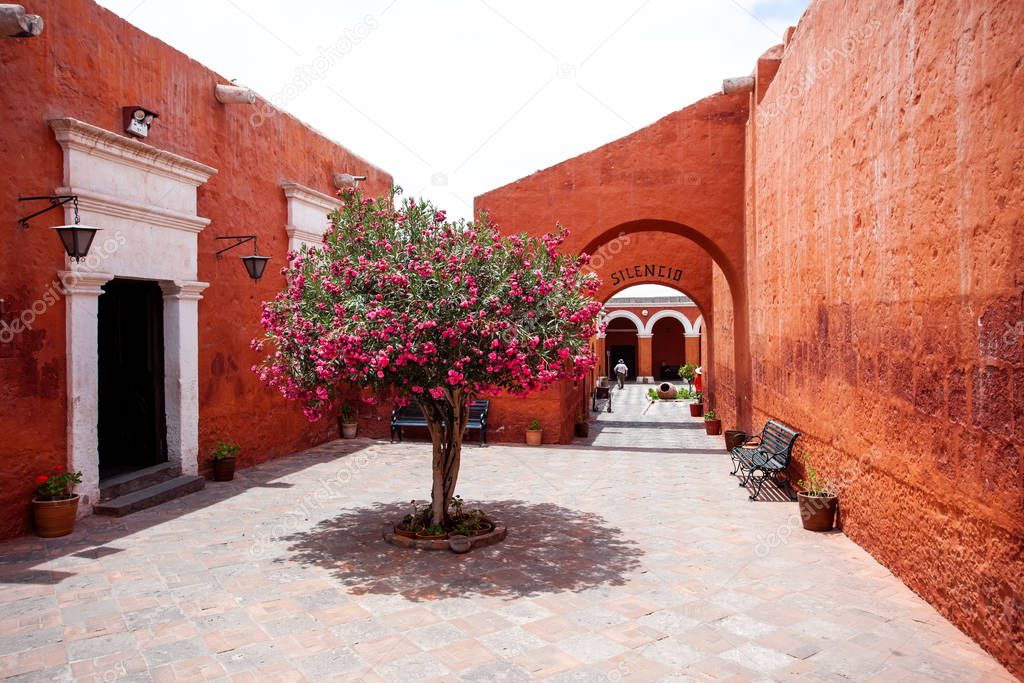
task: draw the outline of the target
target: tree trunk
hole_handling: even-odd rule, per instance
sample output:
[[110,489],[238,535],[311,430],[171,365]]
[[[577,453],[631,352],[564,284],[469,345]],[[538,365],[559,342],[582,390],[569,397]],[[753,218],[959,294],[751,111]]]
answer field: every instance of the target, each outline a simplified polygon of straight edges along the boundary
[[444,526],[449,520],[449,506],[456,488],[461,460],[461,449],[468,413],[464,395],[461,391],[448,391],[446,399],[436,400],[428,396],[419,401],[427,418],[433,446],[431,505],[431,524]]

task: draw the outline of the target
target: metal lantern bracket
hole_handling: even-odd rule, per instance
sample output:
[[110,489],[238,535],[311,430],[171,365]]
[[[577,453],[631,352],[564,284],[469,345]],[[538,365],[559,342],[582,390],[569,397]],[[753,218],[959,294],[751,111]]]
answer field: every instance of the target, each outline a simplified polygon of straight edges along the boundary
[[26,201],[37,201],[46,200],[50,202],[50,206],[18,219],[18,224],[26,230],[29,226],[29,221],[54,209],[63,206],[69,202],[73,203],[74,224],[80,223],[78,208],[78,195],[44,195],[42,196],[17,197],[19,202]]
[[228,236],[216,237],[217,240],[234,240],[234,243],[216,252],[215,255],[219,260],[221,254],[225,252],[252,241],[253,245],[253,251],[252,255],[240,257],[250,278],[254,283],[259,280],[262,276],[270,257],[257,255],[257,240],[256,235],[230,235]]
[[219,258],[221,254],[251,241],[253,242],[253,255],[257,253],[257,235],[231,235],[229,236],[216,237],[215,240],[236,240],[234,243],[216,252],[215,255]]
[[68,257],[77,262],[84,260],[96,234],[101,229],[80,224],[78,200],[78,195],[45,195],[41,196],[18,197],[18,201],[48,201],[50,206],[18,219],[18,224],[24,229],[29,228],[29,221],[52,210],[62,207],[70,202],[73,207],[73,224],[57,226],[53,228],[57,233]]

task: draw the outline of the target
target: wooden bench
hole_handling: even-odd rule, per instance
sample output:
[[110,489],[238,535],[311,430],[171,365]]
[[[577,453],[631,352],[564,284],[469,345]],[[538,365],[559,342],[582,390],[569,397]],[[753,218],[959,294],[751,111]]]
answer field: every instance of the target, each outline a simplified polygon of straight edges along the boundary
[[790,488],[787,471],[792,454],[793,446],[800,433],[774,419],[770,419],[766,423],[760,435],[756,435],[743,444],[734,448],[729,452],[734,464],[732,474],[740,478],[739,486],[756,486],[749,498],[755,500],[766,480],[771,479]]
[[[394,444],[396,437],[400,443],[402,439],[402,426],[427,428],[427,421],[418,404],[411,404],[405,407],[393,409],[391,420],[391,442]],[[466,429],[479,429],[481,448],[486,446],[487,417],[489,410],[489,400],[477,400],[471,402],[468,407],[469,412]]]

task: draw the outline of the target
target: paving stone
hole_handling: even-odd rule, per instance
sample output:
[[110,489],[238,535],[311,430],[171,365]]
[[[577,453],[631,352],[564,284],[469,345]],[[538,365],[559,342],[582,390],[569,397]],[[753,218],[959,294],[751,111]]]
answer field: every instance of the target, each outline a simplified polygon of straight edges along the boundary
[[[1012,681],[1004,669],[842,534],[817,535],[793,526],[795,503],[751,503],[731,475],[720,437],[705,436],[700,420],[684,416],[685,404],[647,404],[642,386],[631,386],[616,396],[615,413],[597,415],[588,441],[534,448],[494,444],[484,450],[467,443],[459,493],[472,505],[482,505],[511,525],[504,542],[463,555],[405,551],[382,543],[380,524],[401,517],[411,497],[425,498],[430,477],[428,443],[413,441],[393,445],[370,440],[336,441],[241,471],[228,488],[210,487],[182,499],[120,519],[84,517],[69,538],[0,541],[0,675],[39,680],[106,680],[109,671],[126,680],[416,680],[521,681],[543,676],[559,680],[829,680]],[[766,552],[755,552],[766,535],[783,527],[791,533]]]
[[437,648],[466,638],[468,634],[464,631],[447,622],[442,622],[405,631],[405,637],[421,649],[428,650]]
[[420,652],[377,666],[373,669],[386,680],[397,681],[424,681],[450,673],[448,669],[429,654]]
[[353,651],[347,648],[337,648],[295,659],[293,663],[309,680],[314,681],[324,680],[364,668],[367,663]]
[[468,683],[481,683],[504,682],[515,683],[530,680],[530,674],[521,667],[506,661],[498,661],[485,664],[460,673],[460,678]]
[[256,670],[262,667],[279,662],[283,659],[283,655],[274,643],[264,642],[249,645],[225,652],[217,653],[215,657],[228,673],[236,673],[249,670]]
[[721,659],[732,662],[744,667],[763,674],[770,674],[793,663],[794,658],[775,650],[748,643],[718,654]]
[[209,653],[201,638],[192,638],[171,643],[143,649],[142,653],[150,667],[156,667],[171,662],[198,657]]
[[68,660],[72,662],[85,659],[94,659],[115,653],[134,652],[137,648],[136,639],[129,633],[115,633],[76,641],[67,643]]
[[74,681],[69,665],[64,665],[58,667],[43,669],[11,676],[4,679],[7,683],[62,683]]

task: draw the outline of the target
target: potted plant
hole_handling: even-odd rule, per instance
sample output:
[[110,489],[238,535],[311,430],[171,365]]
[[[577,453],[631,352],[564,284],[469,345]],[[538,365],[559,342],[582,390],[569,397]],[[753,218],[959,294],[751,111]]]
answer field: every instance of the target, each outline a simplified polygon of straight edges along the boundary
[[447,537],[447,533],[442,525],[438,524],[433,524],[423,528],[417,532],[416,537],[417,539],[426,540],[439,540]]
[[531,446],[539,446],[542,442],[542,428],[539,419],[534,418],[527,428],[526,435],[526,443]]
[[812,531],[828,531],[833,528],[838,504],[838,498],[830,485],[821,478],[805,454],[803,458],[805,466],[806,478],[798,481],[798,485],[801,489],[797,494],[799,510],[804,529]]
[[738,429],[738,426],[734,426],[733,428],[724,432],[725,442],[726,448],[729,450],[743,444],[747,439],[746,433]]
[[488,518],[482,510],[475,509],[459,517],[453,518],[454,526],[451,533],[470,537],[482,535],[493,531],[495,527],[494,523]]
[[341,405],[339,419],[338,417],[339,428],[342,438],[349,439],[355,438],[357,433],[357,423],[355,411],[349,402]]
[[653,388],[649,388],[647,391],[647,396],[652,402],[659,400],[658,391]]
[[416,500],[410,500],[411,512],[404,517],[401,522],[394,527],[395,534],[401,536],[411,538],[416,538],[418,533],[424,528],[424,517],[429,511],[429,507],[422,510],[417,509]]
[[211,460],[213,471],[215,481],[231,481],[234,475],[236,463],[236,456],[240,449],[239,445],[230,441],[219,441],[211,456]]
[[73,492],[74,486],[81,483],[81,472],[71,472],[58,465],[52,475],[38,475],[36,492],[32,502],[33,512],[37,534],[41,537],[47,538],[58,537],[70,534],[73,530],[78,508],[79,496]]
[[721,434],[721,419],[718,418],[714,410],[709,410],[704,416],[704,421],[706,433],[708,435],[716,435]]
[[692,393],[696,367],[690,363],[686,363],[678,369],[678,376],[687,383],[688,388]]
[[694,402],[690,404],[689,408],[691,417],[699,417],[703,415],[703,395],[699,392],[695,392],[694,396]]
[[586,438],[589,436],[589,420],[587,414],[584,412],[579,412],[575,425],[575,433],[577,437]]

